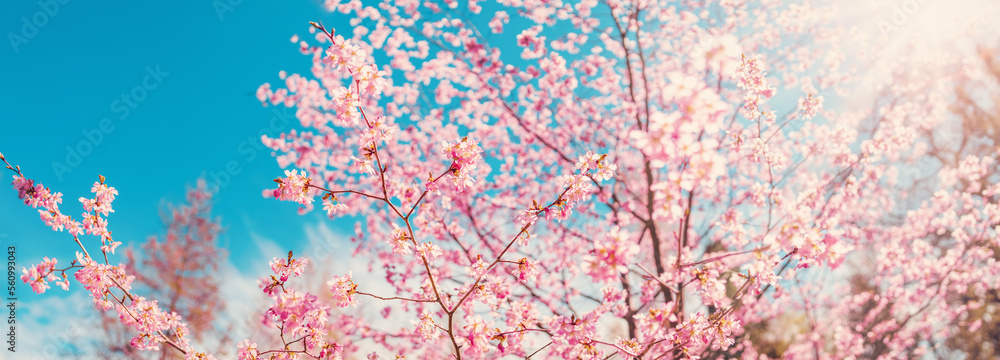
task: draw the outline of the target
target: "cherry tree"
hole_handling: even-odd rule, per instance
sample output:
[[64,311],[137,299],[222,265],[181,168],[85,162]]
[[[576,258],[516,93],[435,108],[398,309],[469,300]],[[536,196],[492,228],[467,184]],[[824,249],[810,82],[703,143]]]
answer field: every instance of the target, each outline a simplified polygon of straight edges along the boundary
[[[299,202],[307,212],[319,197],[330,216],[353,215],[363,219],[356,228],[358,252],[377,260],[397,294],[369,294],[347,274],[331,281],[331,290],[347,304],[391,298],[420,320],[415,328],[378,329],[345,312],[343,321],[391,352],[432,357],[548,354],[561,357],[646,356],[719,356],[753,346],[734,342],[742,324],[763,320],[808,297],[775,286],[781,276],[794,280],[791,270],[815,266],[838,266],[847,252],[865,237],[872,216],[865,209],[882,207],[888,199],[879,175],[897,150],[887,130],[862,140],[852,126],[858,115],[832,121],[809,121],[823,114],[824,93],[835,93],[851,71],[840,68],[844,54],[836,49],[848,34],[820,26],[830,9],[801,6],[727,4],[706,8],[648,3],[518,3],[492,14],[488,30],[465,18],[483,10],[475,3],[453,14],[418,11],[419,3],[370,7],[354,2],[332,6],[355,16],[353,35],[346,38],[316,24],[315,45],[293,38],[313,61],[312,78],[283,72],[284,89],[263,85],[257,94],[265,103],[294,107],[305,129],[263,141],[277,151],[280,166],[293,166],[270,196]],[[531,23],[516,35],[521,57],[506,62],[499,48],[490,46],[484,33],[502,34],[512,12]],[[793,92],[796,105],[781,114],[768,105],[780,85]],[[616,317],[625,328],[617,334],[601,334],[599,323],[614,323]],[[804,41],[822,44],[826,52],[789,46]],[[375,50],[390,58],[388,67],[375,65]],[[783,72],[779,83],[766,75],[770,69]],[[417,334],[421,341],[393,341]],[[437,350],[450,344],[451,354]]]
[[[1000,121],[998,121],[1000,92],[1000,61],[997,46],[981,46],[977,49],[982,62],[981,67],[972,67],[978,71],[968,73],[968,78],[958,81],[956,92],[959,96],[953,107],[953,111],[961,118],[960,141],[956,142],[961,147],[966,147],[970,149],[943,149],[939,152],[931,151],[940,161],[954,167],[963,152],[969,155],[992,158],[984,161],[993,167],[980,170],[985,176],[972,178],[982,183],[977,187],[980,191],[971,193],[977,196],[985,196],[984,190],[989,188],[988,184],[997,182],[996,176],[1000,173],[1000,152],[993,151],[1000,143]],[[971,288],[966,293],[956,292],[948,295],[948,301],[958,306],[973,305],[965,318],[956,319],[957,332],[948,339],[948,345],[965,353],[968,359],[983,359],[1000,356],[1000,348],[994,339],[1000,339],[1000,290],[996,287],[986,287],[985,289]],[[994,261],[1000,261],[1000,246],[994,244],[990,247]],[[990,94],[985,100],[978,99],[977,94]],[[930,139],[934,134],[927,134]],[[989,198],[982,199],[988,202]]]
[[[133,286],[142,289],[144,294],[157,299],[166,312],[175,312],[186,320],[194,341],[205,341],[210,335],[215,343],[232,345],[233,341],[226,339],[226,331],[220,315],[226,307],[219,291],[220,279],[218,272],[220,263],[225,261],[225,251],[218,246],[217,239],[222,230],[219,219],[212,219],[213,193],[208,190],[204,180],[199,180],[196,186],[187,190],[184,205],[170,205],[160,214],[166,229],[163,237],[152,235],[141,245],[141,255],[130,247],[125,249],[124,271],[135,276]],[[121,321],[107,313],[101,313],[101,326],[108,335],[102,346],[128,358],[137,359],[147,358],[148,354],[129,345],[128,341],[132,336],[128,328],[122,326]],[[160,359],[175,358],[178,353],[163,346],[160,350]],[[229,349],[219,349],[216,354]]]
[[[898,56],[882,50],[873,35],[834,23],[834,6],[762,2],[544,1],[456,2],[385,1],[371,7],[358,0],[325,4],[351,21],[330,27],[318,22],[292,41],[313,63],[309,74],[278,74],[283,83],[261,85],[256,95],[267,106],[294,107],[302,128],[262,140],[286,171],[263,196],[299,203],[301,213],[313,211],[318,200],[329,217],[355,220],[352,256],[369,260],[369,266],[326,278],[327,295],[311,292],[300,276],[315,264],[305,254],[276,256],[259,289],[271,302],[262,319],[280,346],[258,346],[264,339],[245,339],[238,345],[240,359],[338,359],[350,354],[434,359],[519,358],[802,358],[815,359],[920,357],[938,348],[977,307],[975,301],[955,306],[952,295],[996,291],[1000,269],[994,258],[1000,220],[992,156],[970,155],[957,164],[945,164],[931,194],[913,203],[899,201],[899,182],[913,179],[904,170],[928,154],[929,143],[919,135],[944,124],[955,77],[931,85],[920,78],[927,67],[961,62],[945,53]],[[105,219],[116,192],[99,180],[94,200],[83,198],[84,220],[78,223],[60,212],[61,195],[35,184],[14,167],[14,187],[54,230],[67,229],[84,251],[68,269],[58,269],[50,258],[26,272],[24,279],[40,292],[71,268],[103,310],[115,309],[138,332],[137,347],[171,346],[190,358],[209,356],[192,349],[181,318],[130,292],[131,277],[106,257],[115,250]],[[836,271],[848,259],[871,259],[872,276],[850,281]],[[104,264],[91,259],[79,237],[84,233],[101,237]],[[760,331],[786,339],[780,351]],[[796,322],[795,331],[775,329]]]
[[[933,103],[937,111],[946,110],[947,122],[919,128],[914,156],[915,169],[910,169],[907,184],[900,184],[896,212],[884,219],[893,231],[905,231],[907,235],[886,235],[905,240],[906,248],[873,248],[860,258],[852,283],[852,296],[862,305],[850,311],[853,326],[861,333],[872,331],[874,336],[867,336],[868,358],[884,355],[916,357],[919,344],[901,346],[892,342],[924,341],[938,358],[964,357],[970,359],[995,357],[997,327],[995,318],[998,287],[990,284],[995,262],[1000,259],[1000,247],[995,238],[998,223],[995,213],[998,173],[998,151],[996,113],[997,84],[1000,77],[994,49],[980,45],[977,50],[953,58],[935,74],[946,80],[895,94],[895,99],[911,99],[918,103]],[[939,333],[907,330],[890,325],[901,320],[905,322],[923,322],[918,326],[932,329],[949,328]],[[921,298],[921,308],[937,307],[936,311],[912,311],[912,298]],[[939,318],[937,313],[955,314],[953,318]],[[933,97],[954,98],[946,104]],[[902,290],[892,283],[905,284]]]

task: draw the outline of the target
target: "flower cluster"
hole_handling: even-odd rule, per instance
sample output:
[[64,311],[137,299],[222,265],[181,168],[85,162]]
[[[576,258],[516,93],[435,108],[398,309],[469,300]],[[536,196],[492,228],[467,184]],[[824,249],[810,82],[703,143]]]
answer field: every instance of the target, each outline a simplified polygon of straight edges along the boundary
[[761,255],[757,255],[756,261],[749,265],[747,271],[748,274],[749,288],[754,295],[758,295],[762,292],[762,287],[768,285],[777,285],[778,278],[772,269],[779,261],[776,255],[767,256]]
[[347,205],[340,201],[337,196],[333,195],[329,193],[325,193],[323,197],[323,208],[331,218],[336,214],[342,214],[347,213],[348,209]]
[[[326,342],[328,332],[329,306],[324,304],[318,296],[290,288],[287,283],[290,277],[301,276],[309,261],[305,258],[294,258],[291,251],[286,259],[275,258],[270,262],[273,274],[270,279],[261,279],[263,291],[274,301],[265,312],[262,322],[265,326],[281,330],[280,338],[287,342],[283,343],[285,351],[289,349],[288,339],[296,339],[292,343],[301,341],[301,350],[283,353],[288,359],[300,359],[304,356],[321,359],[341,359],[343,348],[340,344]],[[238,358],[243,359],[259,359],[260,353],[256,344],[246,339],[239,344]]]
[[798,106],[798,111],[802,119],[812,119],[818,113],[822,110],[823,102],[824,98],[821,96],[815,96],[809,93],[807,96],[799,99]]
[[633,262],[640,249],[631,238],[631,233],[619,227],[614,227],[601,239],[596,240],[591,255],[584,258],[584,269],[595,281],[605,282],[617,279],[619,274],[623,274],[629,271],[627,266]]
[[327,282],[327,284],[334,300],[339,307],[354,306],[356,307],[360,302],[354,298],[357,293],[357,286],[351,279],[352,273],[341,276],[336,276]]
[[430,261],[435,259],[443,254],[443,251],[440,246],[437,245],[430,242],[425,242],[416,246],[418,255],[429,260]]
[[638,356],[642,352],[643,346],[635,339],[625,339],[619,338],[615,341],[615,345],[619,350],[618,354],[624,358],[629,358]]
[[442,142],[443,149],[441,151],[449,156],[453,160],[450,170],[455,190],[460,192],[473,185],[473,179],[470,174],[478,162],[482,160],[481,154],[483,150],[476,141],[465,138],[454,143],[448,142]]
[[546,36],[539,36],[541,29],[540,25],[521,31],[521,34],[517,35],[517,45],[523,48],[521,55],[522,59],[536,59],[542,57],[546,51],[545,44]]
[[761,112],[759,105],[765,102],[775,95],[776,89],[768,84],[766,77],[766,73],[760,55],[754,55],[748,58],[744,55],[738,70],[735,75],[738,81],[737,84],[740,88],[746,91],[745,97],[744,116],[751,119],[757,118]]
[[116,248],[121,245],[121,242],[114,241],[109,230],[107,229],[108,223],[106,217],[109,212],[114,212],[111,205],[118,193],[114,187],[109,187],[104,183],[105,179],[102,175],[99,181],[94,183],[91,190],[96,196],[93,198],[86,198],[82,197],[78,199],[83,205],[85,211],[82,223],[83,229],[89,234],[101,237],[102,243],[102,251],[106,253],[114,253]]
[[537,269],[538,261],[533,261],[526,258],[522,258],[517,261],[517,267],[514,271],[513,274],[517,277],[518,281],[525,282],[534,281],[538,278],[539,274]]
[[297,170],[285,170],[285,178],[278,178],[274,180],[280,186],[273,191],[273,196],[279,200],[293,201],[303,205],[309,206],[314,200],[310,193],[310,184],[311,180],[305,172],[299,174]]
[[439,330],[436,328],[432,314],[427,311],[425,311],[420,314],[420,321],[413,321],[413,323],[416,327],[413,334],[420,336],[421,340],[425,342],[435,340],[441,336]]
[[88,212],[94,212],[106,217],[109,212],[114,212],[111,206],[118,192],[114,187],[110,187],[103,183],[103,178],[102,181],[95,182],[91,190],[95,194],[94,198],[90,199],[82,197],[78,200],[83,204],[84,211]]
[[374,97],[380,95],[385,87],[387,76],[385,72],[380,70],[373,64],[368,64],[361,66],[359,71],[355,73],[355,80],[357,83],[362,95]]
[[41,218],[47,226],[51,226],[54,231],[62,231],[67,228],[73,236],[77,236],[83,233],[83,226],[79,222],[75,221],[69,216],[62,213],[59,208],[59,205],[62,201],[62,194],[58,192],[53,193],[46,187],[41,184],[35,184],[34,180],[28,179],[19,174],[14,176],[13,185],[14,189],[18,191],[18,198],[24,201],[25,204],[34,208],[43,207],[38,210]]
[[485,261],[483,259],[481,255],[478,255],[475,262],[470,266],[465,269],[468,274],[473,278],[480,278],[484,276],[489,269],[489,264]]
[[360,99],[357,93],[348,88],[341,87],[330,91],[331,101],[329,107],[335,111],[339,120],[345,124],[349,124],[358,125],[361,119],[361,113],[359,109],[360,103]]
[[408,255],[412,253],[412,242],[410,236],[406,232],[406,231],[394,223],[389,242],[392,248],[393,253],[404,255]]
[[386,124],[384,118],[378,118],[359,134],[358,143],[358,149],[362,151],[370,150],[374,146],[378,146],[385,142],[391,140],[397,129],[394,125]]
[[307,293],[286,288],[284,291],[279,292],[272,296],[274,303],[265,313],[265,324],[279,324],[284,336],[288,336],[294,339],[304,337],[305,348],[308,350],[321,349],[327,344],[324,339],[327,335],[326,324],[329,315],[328,311],[329,307],[320,302],[318,296]]
[[30,269],[22,268],[23,275],[21,277],[23,282],[29,284],[35,292],[40,294],[45,292],[49,287],[47,282],[52,281],[65,290],[68,290],[69,283],[64,272],[62,278],[55,275],[56,270],[55,266],[58,260],[45,257],[42,263],[32,266]]
[[290,251],[288,259],[273,258],[269,265],[272,270],[278,277],[279,281],[284,282],[293,276],[301,276],[305,268],[308,264],[308,258],[293,258]]
[[123,308],[119,307],[119,316],[123,324],[130,327],[139,332],[131,341],[131,345],[141,350],[160,350],[160,344],[166,342],[166,338],[159,334],[166,331],[174,331],[179,337],[184,338],[187,334],[186,326],[180,321],[180,317],[175,313],[168,313],[159,307],[156,300],[148,300],[143,297],[134,297],[128,307]]
[[247,339],[245,339],[237,344],[238,348],[237,356],[238,360],[258,360],[260,356],[260,352],[257,348],[257,344]]
[[613,178],[614,174],[617,169],[617,165],[607,162],[607,154],[596,154],[591,151],[589,151],[584,155],[579,156],[576,166],[576,168],[582,172],[587,172],[591,170],[596,170],[593,176],[596,181],[602,182]]
[[77,263],[84,266],[73,275],[91,294],[96,305],[104,310],[110,310],[114,305],[109,297],[111,296],[111,289],[116,288],[120,289],[126,292],[130,291],[134,276],[126,274],[122,267],[98,263],[78,252],[77,255]]
[[336,66],[345,68],[349,73],[360,73],[362,68],[366,65],[367,55],[361,47],[353,42],[345,39],[341,36],[337,35],[332,41],[332,45],[327,48],[326,53],[329,59],[330,63]]
[[[161,344],[168,344],[184,353],[188,359],[214,359],[211,355],[194,351],[189,343],[187,326],[176,313],[163,311],[155,301],[131,293],[134,276],[126,273],[124,265],[101,264],[91,259],[79,237],[84,231],[101,237],[102,243],[101,250],[105,256],[112,254],[121,243],[112,240],[105,216],[114,211],[111,206],[118,192],[114,187],[107,186],[102,175],[92,188],[95,198],[79,198],[85,211],[83,224],[76,222],[59,211],[62,193],[53,193],[47,188],[23,176],[19,167],[12,167],[0,153],[0,160],[17,173],[13,183],[20,199],[33,208],[42,207],[39,211],[43,221],[57,231],[68,229],[84,253],[78,252],[76,260],[67,269],[56,269],[57,260],[46,257],[42,262],[29,268],[23,268],[22,281],[29,284],[35,292],[42,293],[49,287],[47,281],[54,281],[58,286],[68,290],[69,282],[65,271],[77,267],[74,277],[90,294],[96,306],[105,311],[115,309],[122,324],[138,332],[131,341],[131,345],[141,350],[158,350]],[[61,279],[55,275],[56,270],[62,274]]]
[[468,315],[465,320],[467,324],[462,328],[465,330],[464,341],[468,348],[469,354],[476,357],[480,357],[484,353],[489,350],[489,341],[494,332],[482,317],[477,315]]
[[595,347],[593,342],[597,337],[597,321],[600,316],[600,311],[592,311],[585,313],[579,317],[574,315],[569,317],[561,316],[552,317],[548,322],[548,326],[552,334],[552,341],[555,347],[554,351],[563,358],[573,358],[581,356],[588,358],[593,358],[600,355],[599,350]]

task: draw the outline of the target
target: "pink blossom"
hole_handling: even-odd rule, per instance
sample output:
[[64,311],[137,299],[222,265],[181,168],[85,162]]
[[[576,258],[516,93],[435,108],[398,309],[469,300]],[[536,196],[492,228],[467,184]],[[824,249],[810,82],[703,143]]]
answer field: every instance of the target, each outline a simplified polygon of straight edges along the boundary
[[461,191],[468,187],[473,185],[473,181],[471,174],[477,163],[482,160],[480,154],[482,150],[479,146],[476,141],[463,138],[462,140],[454,143],[446,142],[442,142],[443,147],[442,152],[449,155],[453,162],[450,169],[453,186],[456,191]]
[[275,302],[265,313],[273,321],[280,323],[287,334],[294,337],[304,337],[307,349],[321,348],[326,344],[324,339],[327,334],[325,327],[328,316],[328,307],[321,302],[318,297],[309,293],[291,290],[279,292],[274,298]]
[[259,359],[260,353],[257,349],[257,344],[247,339],[245,339],[238,344],[238,353],[237,355],[239,360],[255,360]]
[[609,281],[618,278],[618,274],[623,274],[629,271],[628,266],[634,262],[634,257],[639,253],[639,247],[635,245],[630,233],[618,227],[614,227],[600,240],[596,240],[591,255],[584,259],[585,271],[592,276],[595,281]]
[[544,46],[546,37],[542,36],[538,36],[542,28],[539,26],[534,26],[521,32],[516,38],[517,40],[517,45],[523,48],[521,55],[522,59],[536,59],[541,57],[545,54],[546,50]]
[[275,275],[278,275],[279,281],[283,282],[288,280],[290,276],[301,276],[309,261],[305,258],[291,258],[290,255],[288,259],[273,258],[269,264]]
[[[305,259],[276,259],[261,286],[271,302],[261,323],[272,331],[273,351],[246,340],[239,345],[239,358],[330,358],[386,355],[429,359],[525,357],[600,359],[609,357],[758,359],[774,355],[775,339],[783,357],[799,359],[920,358],[949,345],[948,339],[991,324],[978,316],[1000,274],[995,255],[1000,214],[996,143],[975,131],[949,133],[959,109],[996,110],[986,94],[967,96],[958,89],[995,89],[991,61],[972,61],[962,46],[928,46],[928,37],[906,42],[904,54],[838,22],[833,2],[503,1],[504,10],[482,14],[479,2],[404,0],[371,4],[358,0],[326,0],[323,6],[346,15],[339,35],[317,23],[288,48],[305,56],[304,73],[278,72],[278,83],[260,85],[255,95],[264,104],[295,109],[295,128],[260,138],[287,172],[266,195],[299,203],[305,213],[320,193],[326,215],[347,214],[355,224],[347,255],[365,271],[375,294],[359,292],[350,272],[328,280],[329,298],[293,288],[304,273]],[[81,255],[70,269],[100,307],[117,311],[140,347],[176,346],[189,358],[202,358],[184,338],[189,330],[165,304],[130,292],[133,285],[125,266]],[[83,252],[98,245],[106,256],[118,247],[108,223],[116,192],[101,180],[82,201],[84,216],[74,220],[60,210],[62,195],[27,178],[10,165],[18,198],[35,209],[46,226],[70,233]],[[23,280],[44,291],[57,268],[48,260],[24,270]],[[372,311],[329,311],[330,306],[358,305],[358,294],[372,297]],[[990,38],[986,28],[969,25],[964,38]],[[845,265],[853,276],[824,276]],[[987,20],[994,10],[978,9]]]
[[636,339],[625,339],[619,338],[615,340],[615,344],[618,349],[618,354],[624,358],[634,357],[639,355],[642,351],[643,347]]
[[42,263],[32,266],[30,269],[22,268],[23,275],[21,277],[22,281],[30,285],[35,292],[40,294],[45,292],[49,287],[46,281],[52,281],[65,290],[68,290],[68,281],[61,279],[54,274],[57,260],[45,257]]
[[617,167],[618,166],[605,160],[607,155],[599,155],[592,152],[588,151],[586,155],[581,155],[578,160],[576,168],[582,172],[587,172],[591,170],[597,170],[594,178],[598,181],[605,181],[612,178]]
[[476,260],[471,266],[466,268],[467,273],[474,278],[480,278],[484,276],[489,268],[489,264],[484,261],[481,256],[477,256]]
[[334,300],[339,307],[345,307],[351,305],[356,307],[360,302],[355,299],[355,295],[357,291],[357,286],[351,279],[351,274],[350,272],[346,275],[333,277],[327,284]]
[[406,231],[394,223],[391,235],[388,239],[394,253],[402,255],[408,255],[412,253],[410,238]]
[[332,45],[327,49],[326,53],[329,58],[331,63],[345,68],[349,73],[357,73],[364,64],[366,59],[367,54],[357,45],[345,39],[338,35],[334,40]]
[[159,350],[159,344],[165,339],[155,333],[168,330],[182,326],[179,317],[176,313],[167,313],[160,308],[155,300],[150,301],[142,297],[139,297],[132,300],[130,305],[124,309],[118,307],[119,316],[124,324],[139,332],[132,340],[132,345],[142,350]]
[[348,207],[335,196],[331,196],[323,200],[324,207],[323,209],[327,212],[328,216],[332,217],[336,214],[344,214],[348,212]]
[[420,321],[412,321],[417,326],[413,333],[419,336],[424,342],[438,339],[441,335],[434,322],[433,317],[429,312],[425,311],[420,314]]
[[355,79],[358,83],[358,88],[362,89],[362,95],[369,96],[379,96],[382,92],[385,86],[386,80],[386,74],[384,71],[380,71],[375,65],[367,64],[368,65],[361,66],[359,71],[355,75]]
[[773,256],[759,256],[757,260],[751,265],[749,270],[750,282],[750,288],[755,295],[760,294],[762,286],[767,285],[776,285],[778,279],[772,270],[778,262],[777,257]]
[[417,246],[417,253],[422,257],[426,258],[431,261],[437,258],[443,254],[441,247],[437,245],[430,242],[425,242]]
[[812,94],[808,94],[806,97],[799,99],[798,107],[800,116],[804,119],[812,119],[815,115],[821,111],[823,104],[823,96],[813,96]]
[[524,282],[534,281],[539,277],[539,273],[536,267],[538,262],[529,260],[526,258],[522,258],[516,263],[518,264],[517,268],[513,272],[519,281]]
[[488,325],[487,325],[482,317],[470,315],[465,318],[467,325],[463,326],[465,333],[464,337],[465,343],[468,347],[467,352],[471,355],[476,356],[486,352],[491,334],[491,332]]
[[509,16],[506,12],[501,10],[496,12],[494,16],[488,24],[489,27],[493,33],[503,33],[503,25],[509,22]]
[[111,207],[111,204],[114,200],[118,192],[114,187],[108,187],[107,185],[100,182],[95,182],[91,190],[96,195],[94,199],[89,199],[81,197],[79,200],[83,205],[85,211],[99,213],[100,215],[107,216],[109,212],[115,212]]
[[378,118],[366,129],[362,131],[358,139],[359,150],[363,152],[373,147],[371,146],[379,146],[383,143],[392,139],[393,135],[396,131],[396,127],[388,124],[384,123],[382,118]]
[[310,194],[310,184],[311,180],[305,173],[299,174],[297,170],[285,170],[285,178],[274,179],[279,185],[278,189],[274,189],[273,196],[278,199],[297,202],[303,205],[310,205],[314,199]]

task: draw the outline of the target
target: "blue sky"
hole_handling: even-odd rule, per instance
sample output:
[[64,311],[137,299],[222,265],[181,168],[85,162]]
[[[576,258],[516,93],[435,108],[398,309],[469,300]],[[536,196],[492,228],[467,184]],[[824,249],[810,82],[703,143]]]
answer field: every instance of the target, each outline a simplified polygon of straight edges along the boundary
[[[53,0],[47,8],[34,1],[3,2],[0,20],[5,40],[0,48],[2,75],[0,150],[13,164],[19,164],[26,175],[64,194],[63,211],[78,218],[81,210],[77,197],[90,195],[89,188],[101,173],[120,193],[109,221],[115,237],[126,244],[140,241],[162,229],[158,214],[163,201],[182,202],[185,188],[201,177],[225,173],[227,165],[238,171],[226,183],[224,175],[217,175],[220,187],[215,210],[228,230],[222,239],[235,259],[254,254],[254,246],[243,246],[253,233],[294,246],[303,238],[302,217],[295,213],[295,205],[262,198],[261,193],[281,172],[267,149],[259,148],[260,131],[268,129],[274,117],[285,130],[297,125],[292,109],[263,108],[253,94],[261,82],[276,81],[279,70],[306,72],[311,61],[297,52],[289,38],[308,29],[308,21],[321,20],[334,27],[344,26],[317,1],[274,2],[256,1],[211,1],[164,3],[121,1],[95,3],[70,0],[63,4]],[[5,244],[17,245],[18,267],[36,262],[43,256],[56,256],[68,262],[76,248],[68,234],[53,232],[42,224],[36,212],[19,203],[9,184],[12,173],[5,171],[6,188],[0,198],[0,233]],[[26,28],[23,19],[43,26]],[[306,218],[323,219],[319,213]]]

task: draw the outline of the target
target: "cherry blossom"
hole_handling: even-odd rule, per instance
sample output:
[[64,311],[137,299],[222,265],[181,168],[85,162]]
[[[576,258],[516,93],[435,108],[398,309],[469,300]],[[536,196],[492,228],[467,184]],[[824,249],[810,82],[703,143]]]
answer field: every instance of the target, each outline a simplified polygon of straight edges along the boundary
[[[315,21],[289,50],[303,54],[306,73],[279,72],[277,81],[260,85],[255,94],[262,105],[294,108],[301,127],[260,138],[284,172],[262,195],[301,204],[300,213],[309,213],[317,196],[331,221],[354,222],[350,256],[364,264],[324,280],[331,303],[295,284],[309,263],[302,257],[275,258],[258,294],[271,302],[259,322],[273,330],[281,345],[271,350],[247,339],[237,345],[239,359],[377,357],[381,354],[430,359],[542,358],[761,359],[923,358],[944,350],[963,334],[990,326],[982,310],[1000,280],[996,251],[1000,220],[997,143],[974,121],[959,140],[937,138],[955,112],[976,109],[990,85],[968,94],[959,89],[997,71],[968,61],[961,46],[930,43],[930,38],[907,39],[904,52],[838,20],[841,9],[836,2],[723,1],[719,2],[499,1],[503,8],[478,3],[405,1],[372,3],[326,0],[323,6],[351,19],[332,28]],[[102,255],[115,254],[108,220],[117,191],[100,178],[78,222],[59,210],[63,196],[25,177],[10,165],[18,198],[38,211],[45,226],[70,233],[82,252],[68,269],[58,269],[53,258],[23,270],[23,280],[39,293],[70,270],[102,310],[114,309],[138,335],[132,344],[143,349],[166,345],[194,357],[181,317],[132,292],[133,277],[121,266],[93,260],[82,242],[99,237]],[[962,38],[988,38],[982,21],[967,21]]]

